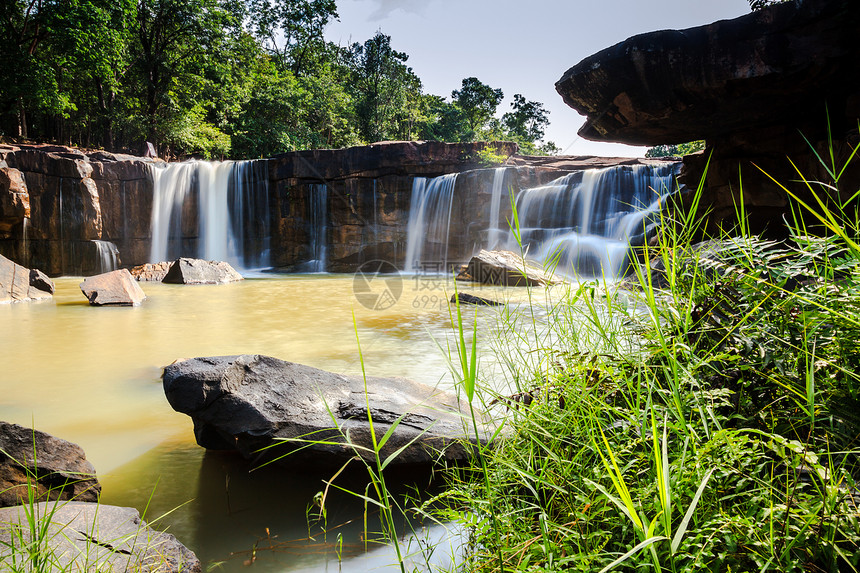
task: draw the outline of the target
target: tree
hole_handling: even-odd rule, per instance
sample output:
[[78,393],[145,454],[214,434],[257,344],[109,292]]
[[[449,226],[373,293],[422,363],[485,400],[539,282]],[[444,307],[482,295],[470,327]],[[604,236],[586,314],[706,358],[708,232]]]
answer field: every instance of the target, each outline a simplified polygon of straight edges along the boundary
[[646,151],[645,157],[654,158],[659,157],[682,156],[694,153],[705,149],[705,140],[698,140],[692,142],[674,145],[661,145],[651,148]]
[[332,20],[338,18],[335,0],[250,0],[249,5],[250,16],[254,33],[264,47],[276,60],[283,69],[289,69],[297,76],[305,75],[313,70],[320,61],[320,52],[326,48],[323,33],[325,26]]
[[534,143],[544,138],[545,128],[549,125],[548,112],[541,102],[528,101],[520,94],[514,94],[513,111],[502,115],[502,122],[514,139],[521,141]]
[[409,55],[392,49],[390,37],[378,31],[374,36],[362,44],[354,43],[346,57],[353,76],[352,89],[355,100],[355,109],[359,132],[365,141],[372,142],[387,139],[409,138],[420,99],[422,86],[420,80],[405,63]]
[[462,80],[462,89],[452,91],[452,98],[463,113],[470,130],[474,134],[484,127],[495,113],[498,106],[504,97],[501,89],[495,89],[481,82],[476,77],[470,77]]

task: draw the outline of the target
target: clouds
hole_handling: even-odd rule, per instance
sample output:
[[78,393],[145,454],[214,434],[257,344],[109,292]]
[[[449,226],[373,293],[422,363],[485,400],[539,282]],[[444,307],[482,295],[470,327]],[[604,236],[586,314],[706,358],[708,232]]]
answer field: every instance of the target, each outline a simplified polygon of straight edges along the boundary
[[432,4],[432,0],[371,0],[371,4],[376,5],[376,8],[368,15],[368,19],[372,21],[380,21],[385,19],[392,13],[398,10],[408,13],[420,14],[425,12],[428,6]]

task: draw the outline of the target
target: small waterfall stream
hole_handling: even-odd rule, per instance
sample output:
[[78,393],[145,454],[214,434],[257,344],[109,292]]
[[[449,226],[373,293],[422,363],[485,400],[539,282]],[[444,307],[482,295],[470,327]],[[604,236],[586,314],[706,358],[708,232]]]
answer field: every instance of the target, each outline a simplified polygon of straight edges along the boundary
[[416,177],[413,182],[412,192],[407,230],[407,245],[404,271],[413,273],[423,271],[447,272],[448,250],[450,231],[451,210],[457,173],[437,177],[429,180],[422,177]]
[[327,259],[328,199],[328,186],[324,184],[311,184],[310,189],[311,194],[309,203],[310,207],[308,222],[309,224],[310,250],[312,258],[307,264],[309,272],[325,272],[327,264]]
[[100,240],[94,240],[98,252],[100,264],[100,272],[105,273],[118,269],[118,258],[119,252],[117,246],[112,242]]
[[[268,266],[269,236],[268,181],[264,163],[253,161],[225,161],[221,162],[191,161],[153,168],[152,172],[154,192],[151,223],[152,240],[150,254],[150,262],[171,260],[181,256],[227,261],[240,268],[256,268]],[[198,209],[196,215],[189,209],[196,199]]]

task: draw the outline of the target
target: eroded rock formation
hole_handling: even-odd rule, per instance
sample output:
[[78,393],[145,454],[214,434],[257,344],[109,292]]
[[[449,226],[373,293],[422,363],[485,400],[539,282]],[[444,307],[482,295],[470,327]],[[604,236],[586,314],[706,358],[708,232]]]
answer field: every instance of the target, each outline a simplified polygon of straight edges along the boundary
[[[852,0],[801,0],[775,5],[744,16],[686,30],[666,30],[639,35],[590,56],[566,72],[555,86],[567,104],[588,117],[579,134],[588,139],[643,145],[674,144],[705,138],[708,147],[703,155],[685,157],[684,180],[692,189],[705,177],[705,203],[713,208],[710,229],[732,224],[742,185],[754,232],[779,225],[787,210],[788,196],[768,175],[805,198],[809,196],[805,185],[796,182],[802,173],[809,180],[832,183],[832,179],[810,148],[829,161],[828,120],[830,124],[837,167],[841,168],[850,153],[850,146],[858,144],[858,118],[860,114],[860,45],[855,38],[860,25],[860,4]],[[840,186],[850,194],[860,188],[860,160],[844,173]]]
[[296,467],[336,468],[357,455],[372,460],[372,443],[368,418],[369,410],[378,440],[400,419],[399,423],[381,450],[382,459],[403,448],[391,462],[392,466],[425,465],[444,460],[451,461],[464,460],[472,456],[471,449],[463,443],[474,438],[470,433],[471,422],[459,411],[457,397],[428,386],[403,379],[368,377],[366,382],[359,376],[345,376],[265,356],[243,355],[237,356],[197,358],[179,361],[165,368],[163,376],[164,390],[171,407],[192,417],[197,444],[209,449],[238,451],[256,465],[273,460]]

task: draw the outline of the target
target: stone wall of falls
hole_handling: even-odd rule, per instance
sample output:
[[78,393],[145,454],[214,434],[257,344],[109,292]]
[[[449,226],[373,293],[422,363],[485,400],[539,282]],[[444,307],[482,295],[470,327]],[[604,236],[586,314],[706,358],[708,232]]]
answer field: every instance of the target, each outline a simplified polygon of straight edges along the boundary
[[40,269],[51,275],[88,275],[101,273],[106,246],[96,241],[108,241],[116,244],[120,259],[117,264],[127,265],[146,258],[150,241],[148,228],[152,195],[147,162],[141,158],[100,152],[85,153],[76,149],[57,146],[0,146],[0,169],[15,185],[4,190],[0,184],[0,205],[7,201],[12,209],[0,209],[6,212],[6,225],[0,225],[0,252],[19,263]]
[[[279,271],[320,272],[354,272],[363,262],[381,259],[405,270],[410,240],[410,215],[418,215],[412,203],[419,198],[415,188],[429,189],[447,179],[453,180],[442,202],[444,208],[428,209],[420,226],[415,221],[411,229],[424,228],[416,271],[448,272],[481,248],[507,246],[511,196],[574,172],[617,165],[662,165],[666,162],[634,159],[579,157],[526,157],[514,155],[516,145],[508,143],[449,144],[437,142],[390,142],[355,148],[293,152],[265,160],[242,162],[200,162],[174,163],[54,146],[0,146],[0,254],[53,275],[92,275],[115,266],[126,267],[184,256],[224,259],[248,269],[270,266]],[[489,145],[510,158],[505,166],[484,168],[475,160],[478,150]],[[435,220],[433,213],[444,214],[446,221]]]

